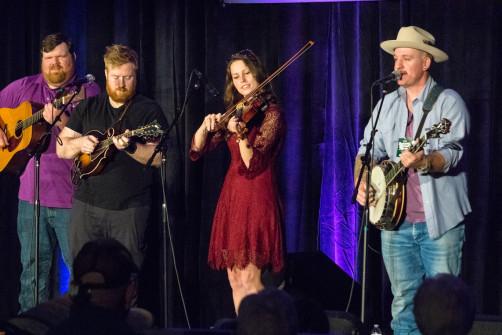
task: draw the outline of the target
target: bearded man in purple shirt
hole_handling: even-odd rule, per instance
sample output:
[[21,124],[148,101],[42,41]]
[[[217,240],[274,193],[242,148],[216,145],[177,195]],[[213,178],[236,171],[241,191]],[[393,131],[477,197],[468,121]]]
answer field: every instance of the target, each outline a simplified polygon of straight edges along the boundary
[[[39,221],[38,286],[38,302],[49,300],[50,290],[50,277],[53,255],[59,245],[66,266],[71,269],[71,257],[68,245],[68,230],[70,209],[72,205],[74,187],[71,182],[70,173],[72,161],[58,158],[56,154],[56,145],[59,135],[77,102],[73,102],[62,115],[51,131],[49,148],[40,156],[39,185],[40,215]],[[19,79],[10,84],[0,92],[0,108],[15,108],[26,101],[44,105],[43,117],[50,125],[60,112],[52,103],[63,87],[72,93],[76,88],[72,83],[76,80],[75,67],[76,56],[72,42],[66,35],[58,33],[45,36],[41,44],[41,73]],[[35,252],[35,226],[34,211],[35,167],[34,158],[31,158],[20,178],[20,182],[17,227],[21,248],[21,261],[22,265],[20,303],[22,312],[34,307],[36,301],[34,292]],[[87,97],[99,94],[100,90],[97,84],[87,83],[81,87]],[[0,128],[0,150],[8,145],[9,139]]]

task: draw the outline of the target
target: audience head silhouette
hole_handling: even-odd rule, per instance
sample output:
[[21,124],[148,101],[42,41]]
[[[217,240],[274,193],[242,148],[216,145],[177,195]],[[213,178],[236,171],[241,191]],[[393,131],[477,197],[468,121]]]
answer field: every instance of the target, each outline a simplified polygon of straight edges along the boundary
[[73,278],[70,289],[70,295],[75,304],[91,304],[112,310],[123,311],[125,312],[129,310],[137,294],[136,278],[139,271],[132,258],[131,254],[121,243],[114,239],[108,238],[91,241],[86,243],[76,257],[73,263]]
[[413,311],[418,328],[423,335],[467,335],[472,327],[475,314],[475,302],[469,287],[459,278],[453,275],[447,274],[440,274],[434,277],[425,279],[419,288],[414,298],[414,307]]
[[274,288],[266,288],[258,293],[246,296],[242,301],[238,310],[237,325],[237,335],[244,335],[261,334],[264,335],[293,335],[298,333],[297,315],[293,298],[285,291]]

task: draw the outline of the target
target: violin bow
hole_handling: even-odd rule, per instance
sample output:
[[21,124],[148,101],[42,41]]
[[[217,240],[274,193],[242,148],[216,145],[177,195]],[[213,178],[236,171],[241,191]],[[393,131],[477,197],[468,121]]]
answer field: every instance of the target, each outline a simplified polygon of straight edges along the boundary
[[247,95],[236,104],[230,108],[222,115],[219,123],[223,124],[233,116],[236,112],[236,110],[242,108],[246,103],[255,99],[260,91],[264,86],[268,84],[290,65],[303,55],[314,43],[313,41],[309,41],[297,52],[286,62],[272,74],[267,78],[256,88],[252,92]]

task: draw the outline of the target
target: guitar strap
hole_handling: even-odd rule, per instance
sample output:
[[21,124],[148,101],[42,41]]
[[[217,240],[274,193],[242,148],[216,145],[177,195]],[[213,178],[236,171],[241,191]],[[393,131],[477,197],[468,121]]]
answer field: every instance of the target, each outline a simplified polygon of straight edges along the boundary
[[440,84],[436,84],[431,90],[428,95],[423,105],[423,116],[421,120],[415,136],[414,135],[414,139],[419,138],[426,118],[428,114],[432,109],[439,96],[445,88],[441,85]]
[[[115,123],[114,122],[110,128],[109,126],[107,133],[111,136],[110,132],[112,129],[118,131],[120,131],[121,126],[121,122],[126,112],[130,106],[132,101],[132,99],[130,99],[127,104],[123,112],[119,118]],[[118,129],[116,129],[114,128],[118,125],[119,125]]]

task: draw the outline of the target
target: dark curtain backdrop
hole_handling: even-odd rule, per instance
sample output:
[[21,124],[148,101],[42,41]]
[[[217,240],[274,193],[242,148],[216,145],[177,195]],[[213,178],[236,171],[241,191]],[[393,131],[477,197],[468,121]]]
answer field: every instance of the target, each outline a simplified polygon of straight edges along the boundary
[[[498,129],[502,123],[500,114],[502,1],[420,0],[295,4],[224,4],[218,0],[126,1],[37,1],[1,1],[0,43],[3,47],[0,69],[0,88],[18,78],[39,72],[39,43],[45,35],[57,31],[69,33],[77,47],[77,72],[81,75],[92,72],[104,89],[103,53],[106,45],[114,43],[128,44],[140,53],[138,90],[159,102],[171,123],[180,112],[186,95],[191,96],[178,123],[172,129],[166,158],[165,181],[169,230],[173,243],[168,245],[167,292],[167,318],[169,326],[187,326],[176,279],[178,275],[192,326],[207,327],[219,319],[234,316],[231,294],[225,272],[209,270],[206,261],[212,218],[229,160],[228,150],[224,147],[202,160],[193,163],[187,158],[192,136],[206,114],[224,111],[220,97],[215,98],[190,84],[190,73],[196,67],[222,92],[227,56],[247,47],[256,52],[272,73],[309,41],[315,41],[314,46],[272,82],[286,115],[287,131],[283,152],[277,169],[286,219],[286,244],[289,253],[322,251],[349,276],[361,281],[363,273],[361,264],[362,242],[358,208],[351,204],[353,164],[363,127],[368,120],[371,108],[371,82],[392,71],[393,59],[379,48],[380,41],[395,38],[400,26],[417,25],[431,32],[436,38],[438,46],[450,55],[450,61],[433,66],[432,74],[436,80],[458,91],[466,102],[471,113],[472,125],[467,156],[472,214],[468,217],[462,276],[476,293],[479,314],[500,314],[502,306],[501,279],[502,231],[497,210],[501,203],[501,178],[496,174],[501,168],[502,147]],[[16,223],[18,179],[0,173],[0,319],[16,315],[20,268]],[[159,176],[149,234],[150,248],[144,271],[140,304],[152,310],[158,319],[162,321],[162,250],[161,180]],[[389,322],[390,296],[386,275],[381,264],[378,231],[370,226],[368,234],[368,322]],[[313,269],[308,275],[313,278],[322,275],[324,269]],[[381,92],[375,90],[374,97],[376,102]],[[329,285],[336,288],[339,284],[334,280]]]

